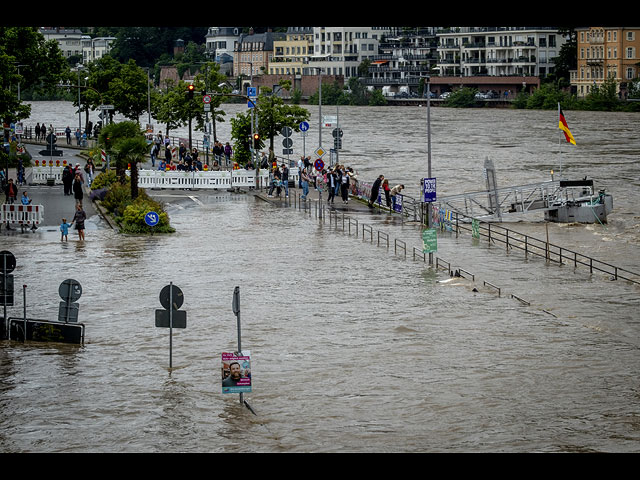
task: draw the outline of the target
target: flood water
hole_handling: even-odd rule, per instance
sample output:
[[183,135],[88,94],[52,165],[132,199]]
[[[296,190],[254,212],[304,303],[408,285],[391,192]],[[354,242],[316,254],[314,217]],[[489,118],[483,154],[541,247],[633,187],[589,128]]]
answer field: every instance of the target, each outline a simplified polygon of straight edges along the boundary
[[[544,452],[640,452],[640,328],[638,287],[578,268],[554,265],[473,240],[469,235],[439,235],[437,256],[475,274],[475,280],[449,277],[448,273],[356,236],[294,209],[276,208],[247,194],[189,192],[199,202],[187,201],[179,191],[165,193],[175,235],[146,237],[120,235],[102,226],[87,230],[87,241],[62,243],[54,228],[27,235],[2,235],[2,248],[17,256],[16,285],[26,284],[28,317],[56,319],[59,283],[70,277],[81,282],[80,319],[87,327],[84,347],[0,341],[0,452]],[[487,155],[495,162],[500,186],[540,182],[558,165],[557,112],[433,108],[432,167],[442,196],[483,188],[482,165]],[[548,225],[552,242],[640,272],[638,212],[640,142],[637,115],[584,112],[564,112],[578,147],[561,146],[563,169],[573,178],[588,175],[614,195],[614,211],[607,225]],[[341,107],[339,114],[344,136],[340,162],[354,167],[365,180],[382,173],[417,196],[419,179],[426,175],[426,109]],[[237,394],[221,394],[220,354],[237,348],[236,318],[231,307],[234,286],[241,288],[242,347],[251,351],[253,391],[244,396],[257,415],[240,404]],[[169,332],[153,323],[160,290],[171,281],[184,292],[187,329],[173,329],[173,369],[169,370]],[[419,228],[383,214],[356,214],[359,221],[411,246],[422,246]],[[70,125],[74,125],[73,109],[47,102],[34,105],[34,121],[50,123],[67,111]],[[540,218],[508,225],[543,239],[546,224]],[[22,316],[21,295],[8,315]],[[218,126],[219,137],[226,142],[229,121]],[[317,107],[310,107],[312,131],[317,122]],[[483,281],[502,287],[500,296]],[[529,306],[511,297],[511,293],[530,302]],[[297,155],[303,143],[294,138]],[[323,131],[323,145],[331,134]]]

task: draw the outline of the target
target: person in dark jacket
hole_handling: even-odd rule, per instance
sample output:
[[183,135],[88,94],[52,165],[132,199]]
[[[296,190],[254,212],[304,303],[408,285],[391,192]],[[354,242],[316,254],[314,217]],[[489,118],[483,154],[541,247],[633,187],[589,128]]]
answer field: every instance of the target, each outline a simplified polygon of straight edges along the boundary
[[81,178],[79,174],[76,174],[75,178],[73,182],[73,191],[74,197],[76,201],[76,205],[82,205],[83,195],[83,183]]
[[380,175],[374,182],[373,186],[372,186],[370,199],[368,205],[369,207],[373,207],[373,202],[374,204],[377,200],[378,195],[381,184],[384,179],[384,175]]

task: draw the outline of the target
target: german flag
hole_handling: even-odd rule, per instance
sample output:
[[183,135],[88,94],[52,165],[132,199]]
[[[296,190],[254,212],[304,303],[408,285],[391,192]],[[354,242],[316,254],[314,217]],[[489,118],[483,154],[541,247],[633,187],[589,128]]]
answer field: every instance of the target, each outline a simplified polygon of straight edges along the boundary
[[559,123],[559,127],[564,133],[567,142],[576,145],[576,142],[569,129],[561,108],[559,103],[558,105]]

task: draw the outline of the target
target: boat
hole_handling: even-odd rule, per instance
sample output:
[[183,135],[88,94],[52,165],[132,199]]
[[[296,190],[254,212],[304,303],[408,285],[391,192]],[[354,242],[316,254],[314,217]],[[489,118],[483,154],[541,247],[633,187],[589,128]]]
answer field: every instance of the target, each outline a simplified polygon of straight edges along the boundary
[[562,194],[549,202],[547,209],[545,209],[545,220],[550,222],[561,223],[607,223],[607,216],[613,209],[613,197],[602,189],[595,193],[593,184],[593,180],[587,180],[586,178],[582,180],[566,180],[560,181],[560,186],[562,190]]

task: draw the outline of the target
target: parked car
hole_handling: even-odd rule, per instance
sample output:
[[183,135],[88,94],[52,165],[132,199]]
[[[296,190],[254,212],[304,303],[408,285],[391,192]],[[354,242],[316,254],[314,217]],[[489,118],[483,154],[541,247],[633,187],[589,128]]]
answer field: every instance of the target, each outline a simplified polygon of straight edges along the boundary
[[439,98],[444,99],[448,98],[451,93],[452,92],[446,91],[448,92],[443,92],[440,96]]

